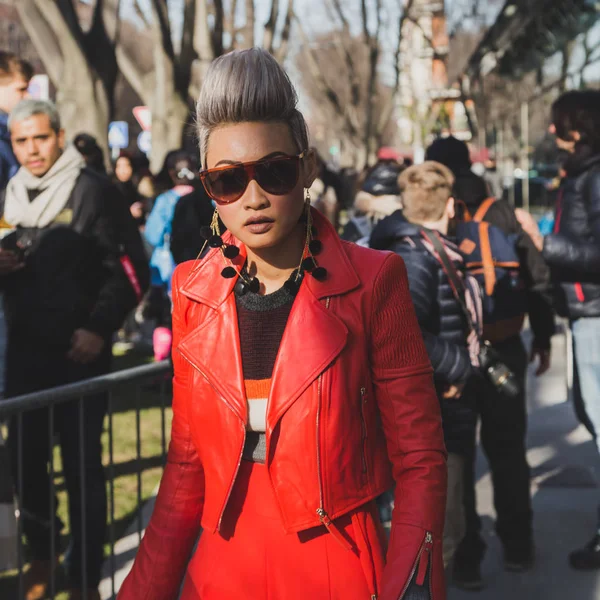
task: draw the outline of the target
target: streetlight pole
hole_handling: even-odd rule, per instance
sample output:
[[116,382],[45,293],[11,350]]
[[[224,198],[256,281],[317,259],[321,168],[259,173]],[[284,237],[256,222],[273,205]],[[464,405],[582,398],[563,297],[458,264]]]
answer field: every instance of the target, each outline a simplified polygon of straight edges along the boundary
[[522,189],[522,194],[523,208],[529,212],[529,191],[530,193],[529,184],[529,107],[527,102],[523,102],[521,106],[521,125],[522,147],[522,163],[521,168],[523,172]]

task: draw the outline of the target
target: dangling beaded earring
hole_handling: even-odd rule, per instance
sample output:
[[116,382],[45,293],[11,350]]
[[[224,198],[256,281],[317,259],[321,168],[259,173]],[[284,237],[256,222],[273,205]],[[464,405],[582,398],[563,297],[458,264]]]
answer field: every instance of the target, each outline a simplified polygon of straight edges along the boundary
[[[202,236],[206,239],[206,243],[213,248],[219,248],[226,263],[226,259],[233,260],[238,257],[240,252],[238,247],[234,245],[224,243],[220,229],[218,211],[215,209],[210,227],[202,227],[201,232]],[[221,276],[227,279],[231,279],[238,275],[239,279],[236,285],[236,291],[240,296],[248,291],[258,293],[261,284],[257,278],[246,278],[234,265],[227,265],[221,272]]]
[[305,204],[305,211],[300,220],[306,224],[306,239],[300,264],[292,273],[289,279],[285,282],[284,287],[291,293],[295,295],[298,291],[305,272],[310,273],[317,281],[323,281],[327,276],[327,272],[325,268],[319,266],[315,258],[322,250],[322,243],[313,237],[318,233],[312,222],[310,194],[307,189]]

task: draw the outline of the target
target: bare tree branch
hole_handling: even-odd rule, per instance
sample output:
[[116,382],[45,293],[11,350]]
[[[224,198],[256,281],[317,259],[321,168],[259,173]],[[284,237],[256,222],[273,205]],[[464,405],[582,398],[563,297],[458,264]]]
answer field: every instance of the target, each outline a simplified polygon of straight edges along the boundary
[[396,99],[400,89],[400,84],[402,72],[401,65],[401,59],[403,35],[404,26],[412,9],[415,0],[408,0],[404,10],[400,13],[398,27],[398,33],[394,57],[394,71],[395,75],[393,88],[390,96],[382,111],[376,130],[379,137],[392,116]]
[[245,5],[245,25],[243,28],[243,41],[242,48],[250,48],[254,46],[254,25],[255,11],[254,0],[246,0]]
[[349,42],[352,38],[350,27],[348,21],[341,5],[340,0],[331,0],[333,6],[333,10],[340,20],[342,25],[342,35],[338,35],[339,43],[338,48],[342,59],[345,61],[349,76],[349,81],[351,93],[351,101],[354,107],[359,106],[361,99],[361,93],[360,78],[359,78]]
[[119,43],[117,44],[116,51],[117,60],[119,65],[120,71],[136,93],[140,99],[144,99],[146,96],[147,88],[149,87],[144,74],[140,69],[138,63],[132,59]]
[[289,40],[291,31],[291,27],[294,14],[294,0],[288,0],[288,6],[284,23],[281,34],[281,39],[278,47],[274,53],[276,59],[282,64],[287,57],[289,46]]
[[193,46],[196,53],[202,62],[210,63],[215,56],[212,38],[208,23],[208,13],[207,0],[196,0],[194,14],[195,12],[194,27]]
[[238,0],[231,0],[230,10],[228,15],[226,16],[224,24],[224,33],[227,34],[230,39],[228,50],[233,50],[237,48],[237,43],[235,29],[236,16],[237,14]]
[[156,41],[160,41],[161,45],[167,55],[172,61],[176,58],[171,35],[167,3],[162,0],[152,0],[152,12],[154,19],[154,26],[158,25],[160,33],[160,38]]
[[336,112],[345,119],[346,125],[351,135],[356,135],[359,129],[358,124],[355,119],[348,110],[347,106],[343,105],[337,93],[328,83],[325,77],[313,50],[310,46],[309,40],[299,19],[296,19],[298,30],[303,43],[303,51],[307,60],[307,64],[315,84],[320,90],[323,95],[331,104]]
[[61,14],[64,21],[68,27],[73,38],[80,44],[83,42],[83,32],[79,22],[79,19],[72,0],[56,0],[56,4]]
[[263,48],[273,53],[274,44],[275,30],[278,21],[280,0],[271,0],[271,9],[269,18],[264,27],[263,44]]
[[363,35],[366,43],[369,43],[370,38],[370,34],[368,26],[368,13],[367,9],[366,0],[361,0],[361,11],[362,21]]
[[181,92],[183,96],[187,95],[192,77],[192,65],[198,56],[194,48],[194,33],[196,4],[195,0],[185,0],[184,4],[183,19],[183,28],[181,42],[181,48],[177,62],[177,68],[176,73],[177,81],[176,86]]
[[[219,56],[223,54],[224,50],[223,43],[223,39],[225,16],[223,4],[222,0],[213,0],[215,13],[214,18],[215,20],[212,35],[213,56]],[[206,0],[202,1],[206,3]]]
[[[59,40],[45,17],[37,6],[35,0],[22,0],[15,5],[22,23],[30,38],[35,40],[39,55],[45,57],[47,62],[44,63],[48,74],[53,84],[58,87],[61,77],[63,68],[63,58]],[[68,30],[64,32],[68,36]]]
[[145,11],[143,11],[139,2],[139,0],[134,0],[134,4],[133,6],[136,16],[144,23],[146,27],[147,27],[151,26],[147,18]]
[[374,100],[377,88],[377,69],[379,60],[380,46],[381,18],[381,0],[376,0],[375,11],[376,26],[375,35],[371,35],[368,31],[365,0],[362,0],[363,9],[363,21],[366,41],[369,49],[369,81],[367,95],[367,115],[364,134],[364,141],[367,164],[372,150],[374,112]]

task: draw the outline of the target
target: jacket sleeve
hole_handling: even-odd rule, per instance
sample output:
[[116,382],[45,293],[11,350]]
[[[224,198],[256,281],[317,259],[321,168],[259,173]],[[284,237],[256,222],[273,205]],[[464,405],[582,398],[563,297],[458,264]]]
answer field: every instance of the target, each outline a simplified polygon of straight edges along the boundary
[[19,168],[19,164],[12,150],[10,143],[4,139],[0,139],[0,190],[4,190],[6,187],[10,179],[15,175]]
[[600,171],[594,170],[589,175],[584,183],[584,200],[587,210],[587,218],[593,239],[572,238],[560,233],[550,234],[545,237],[543,253],[545,259],[552,268],[560,273],[560,279],[564,281],[586,282],[586,276],[596,283],[600,269]]
[[151,518],[140,546],[132,569],[125,581],[118,596],[118,600],[173,600],[177,598],[191,552],[199,534],[204,501],[204,476],[202,467],[191,436],[187,407],[192,380],[189,365],[177,354],[177,347],[184,330],[184,317],[178,293],[179,285],[187,273],[178,268],[175,272],[173,290],[174,301],[173,322],[173,362],[174,368],[173,391],[173,417],[170,443],[165,468]]
[[432,378],[432,371],[410,296],[406,270],[402,259],[391,254],[385,261],[376,278],[371,309],[371,365],[374,390],[381,417],[396,486],[392,530],[382,585],[381,600],[397,600],[408,587],[414,567],[424,574],[429,569],[433,594],[431,600],[445,600],[445,592],[442,553],[442,538],[447,484],[446,455],[441,424],[440,408]]
[[404,259],[407,270],[410,294],[415,308],[417,319],[423,335],[426,349],[436,377],[445,382],[452,383],[462,382],[469,377],[472,371],[468,349],[442,339],[428,330],[432,312],[435,308],[434,304],[437,296],[438,281],[437,268],[433,268],[427,257],[419,252],[411,251],[408,245],[403,243],[398,245],[393,249]]
[[[135,222],[118,190],[113,186],[106,185],[100,193],[102,197],[98,199],[99,213],[91,228],[91,236],[95,241],[103,258],[103,265],[106,277],[96,300],[85,328],[105,337],[109,336],[120,327],[128,314],[139,302],[138,293],[144,294],[149,284],[149,271],[148,260]],[[127,255],[133,268],[139,288],[137,292],[121,261],[121,255]]]
[[584,200],[587,210],[587,218],[593,239],[588,239],[568,237],[560,233],[549,234],[545,238],[543,252],[544,257],[551,267],[565,273],[577,274],[573,281],[585,281],[585,274],[594,275],[594,282],[600,272],[600,171],[593,171],[586,179],[583,190]]
[[597,276],[600,272],[600,242],[593,242],[568,238],[562,234],[558,233],[548,234],[544,239],[543,256],[551,267],[567,272],[572,272],[574,281],[580,280],[585,277],[585,272]]

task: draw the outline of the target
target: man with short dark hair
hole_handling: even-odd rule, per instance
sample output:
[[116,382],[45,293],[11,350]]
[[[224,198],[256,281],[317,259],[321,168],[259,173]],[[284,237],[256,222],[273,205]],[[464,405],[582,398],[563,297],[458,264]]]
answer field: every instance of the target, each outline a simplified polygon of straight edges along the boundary
[[[142,241],[124,200],[109,180],[86,167],[83,158],[73,146],[66,146],[58,112],[50,102],[24,100],[14,108],[8,121],[13,149],[21,167],[0,198],[0,214],[15,230],[0,243],[0,283],[4,291],[8,325],[6,396],[12,397],[105,374],[110,370],[112,336],[148,287],[149,271]],[[53,408],[54,432],[59,434],[64,476],[68,494],[72,549],[69,573],[72,585],[71,600],[82,598],[84,581],[88,600],[100,599],[98,592],[106,528],[106,490],[102,461],[101,435],[107,407],[107,396],[100,394],[80,402],[64,402]],[[57,536],[62,524],[51,508],[48,462],[50,458],[49,415],[47,408],[23,413],[21,424],[13,418],[8,431],[15,479],[22,476],[15,489],[21,489],[22,524],[32,557],[32,567],[26,574],[26,600],[45,599],[51,571],[51,522]],[[82,490],[85,503],[85,547],[82,542]],[[83,460],[84,483],[79,479]],[[86,567],[83,574],[83,555]]]
[[0,190],[5,188],[10,178],[15,174],[19,167],[18,162],[12,151],[9,132],[7,127],[8,115],[15,106],[22,100],[27,97],[29,82],[33,75],[33,67],[27,62],[8,52],[0,51]]

